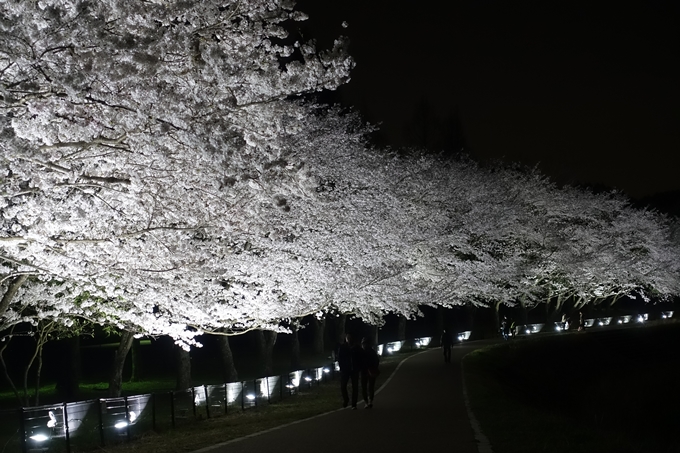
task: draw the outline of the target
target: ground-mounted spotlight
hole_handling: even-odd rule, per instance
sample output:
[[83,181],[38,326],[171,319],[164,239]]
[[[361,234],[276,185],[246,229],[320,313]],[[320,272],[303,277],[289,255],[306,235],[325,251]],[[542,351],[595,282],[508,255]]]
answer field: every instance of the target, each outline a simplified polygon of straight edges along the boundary
[[431,337],[423,337],[415,339],[417,340],[415,342],[417,348],[423,348],[429,346],[429,345],[431,341]]
[[312,377],[308,376],[305,376],[304,379],[306,382],[311,382],[313,380]]
[[328,367],[324,367],[322,370],[323,373],[326,374],[330,373],[330,369]]
[[245,398],[249,400],[250,401],[254,401],[256,399],[256,395],[251,393],[246,395],[245,394]]
[[137,417],[136,413],[133,411],[129,411],[128,418],[129,418],[129,422],[125,420],[122,420],[114,424],[115,429],[121,429],[125,428],[129,425],[134,424],[135,420],[136,421]]
[[120,421],[116,423],[115,422],[114,427],[117,429],[122,429],[128,426],[128,422],[124,421]]
[[672,311],[665,311],[661,313],[662,320],[663,319],[668,319],[672,317],[674,312]]
[[44,442],[50,439],[50,437],[43,433],[37,433],[35,434],[30,436],[29,438],[34,441],[40,443]]
[[467,340],[470,338],[471,332],[472,331],[464,331],[457,334],[457,336],[458,340],[462,342]]

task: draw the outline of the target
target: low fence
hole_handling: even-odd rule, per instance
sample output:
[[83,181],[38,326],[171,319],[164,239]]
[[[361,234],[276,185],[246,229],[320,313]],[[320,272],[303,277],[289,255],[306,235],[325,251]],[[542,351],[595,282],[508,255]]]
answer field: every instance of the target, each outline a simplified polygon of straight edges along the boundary
[[[336,362],[326,366],[294,371],[284,375],[264,377],[251,380],[213,385],[205,385],[172,392],[100,399],[23,408],[17,411],[0,411],[0,453],[70,452],[93,450],[109,445],[129,441],[147,432],[168,430],[197,420],[226,415],[233,411],[242,411],[283,400],[334,378],[338,370]],[[426,348],[430,342],[429,336],[408,342],[395,342],[378,345],[378,351],[381,355],[400,351],[406,345],[410,348]]]

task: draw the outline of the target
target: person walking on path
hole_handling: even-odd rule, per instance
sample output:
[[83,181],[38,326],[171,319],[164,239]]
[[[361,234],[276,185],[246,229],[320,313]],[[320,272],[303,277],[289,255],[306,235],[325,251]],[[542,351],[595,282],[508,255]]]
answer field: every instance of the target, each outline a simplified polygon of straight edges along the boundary
[[364,401],[366,404],[365,408],[369,409],[373,407],[373,403],[375,392],[375,385],[377,377],[380,373],[379,366],[379,358],[378,354],[372,346],[371,341],[365,337],[362,339],[363,359],[361,373],[361,377],[362,393]]
[[359,375],[361,364],[361,350],[359,346],[354,344],[351,334],[347,334],[345,338],[345,342],[339,347],[337,357],[338,363],[340,368],[341,380],[341,393],[343,400],[343,407],[347,407],[350,401],[348,390],[348,386],[351,380],[352,390],[352,396],[351,400],[353,409],[356,409],[358,394]]
[[444,359],[445,363],[451,363],[451,354],[452,340],[451,336],[447,330],[448,329],[443,329],[440,341],[440,345],[443,350]]

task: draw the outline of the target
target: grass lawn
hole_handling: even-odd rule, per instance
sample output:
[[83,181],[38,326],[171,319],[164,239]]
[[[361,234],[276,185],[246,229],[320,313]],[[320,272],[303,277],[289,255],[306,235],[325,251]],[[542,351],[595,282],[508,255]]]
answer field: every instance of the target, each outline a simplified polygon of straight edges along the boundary
[[[117,453],[137,452],[154,453],[175,453],[191,451],[320,414],[340,408],[341,402],[338,378],[307,389],[301,389],[298,394],[275,403],[262,405],[245,410],[231,410],[227,415],[200,420],[191,418],[185,420],[173,430],[167,423],[156,432],[149,429],[138,437],[129,442],[99,446],[97,430],[92,427],[91,438],[81,443],[72,443],[71,451],[75,453],[80,452],[93,451]],[[381,360],[381,374],[378,380],[378,386],[387,379],[396,368],[399,362],[416,351],[385,356]],[[126,392],[133,393],[138,389],[140,394],[156,391],[160,388],[165,389],[167,385],[174,386],[174,381],[166,380],[135,383],[126,387]],[[101,393],[106,387],[102,384],[95,384],[91,390],[86,386],[82,388],[84,395],[90,392]],[[45,388],[45,394],[50,395],[50,388]]]
[[522,339],[475,351],[463,360],[471,407],[496,453],[531,453],[535,452],[564,453],[592,452],[605,453],[680,452],[680,440],[676,433],[680,400],[676,387],[680,381],[680,325],[670,324],[651,327],[605,330]]

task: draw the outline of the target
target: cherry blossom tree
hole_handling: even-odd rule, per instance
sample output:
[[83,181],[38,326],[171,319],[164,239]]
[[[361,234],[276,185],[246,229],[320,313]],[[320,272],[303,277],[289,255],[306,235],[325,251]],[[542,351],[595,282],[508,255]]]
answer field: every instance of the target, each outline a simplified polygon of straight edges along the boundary
[[[186,337],[186,321],[195,326],[217,313],[201,313],[191,299],[219,301],[233,282],[219,280],[219,269],[209,266],[250,248],[248,239],[270,229],[257,220],[270,209],[285,209],[286,188],[306,177],[277,145],[279,136],[295,134],[308,108],[287,98],[337,86],[347,80],[352,62],[344,53],[341,39],[330,51],[318,52],[311,43],[288,41],[283,22],[305,19],[292,2],[263,0],[182,2],[143,2],[119,0],[96,2],[54,0],[35,2],[4,2],[0,7],[0,93],[3,110],[0,152],[2,219],[0,241],[3,297],[0,307],[5,310],[29,274],[44,280],[61,279],[96,297],[97,303],[81,305],[82,314],[122,326],[135,326],[149,333]],[[221,306],[220,319],[246,329],[275,319],[276,312],[244,317],[243,313],[255,313],[261,302],[250,308],[247,301],[236,307]],[[253,293],[232,295],[251,300],[264,288],[252,288],[246,280],[240,287]],[[174,316],[163,316],[171,308]]]

